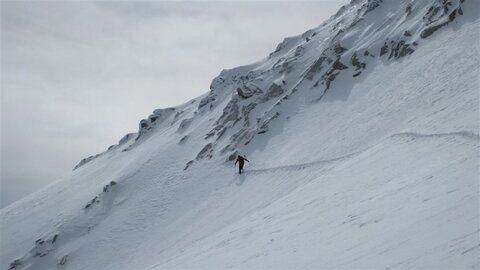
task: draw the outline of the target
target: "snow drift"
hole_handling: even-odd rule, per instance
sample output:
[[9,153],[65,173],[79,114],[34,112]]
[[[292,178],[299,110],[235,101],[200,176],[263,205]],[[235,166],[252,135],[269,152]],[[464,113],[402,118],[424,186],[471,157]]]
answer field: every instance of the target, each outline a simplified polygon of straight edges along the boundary
[[[458,0],[396,1],[353,0],[320,26],[295,37],[286,38],[268,57],[252,64],[222,71],[212,82],[209,93],[177,107],[157,110],[140,122],[138,132],[127,135],[103,153],[84,159],[62,180],[1,210],[1,269],[135,269],[202,268],[479,268],[479,150],[480,146],[479,87],[479,2]],[[236,175],[232,161],[237,153],[246,154],[251,162],[243,175]]]

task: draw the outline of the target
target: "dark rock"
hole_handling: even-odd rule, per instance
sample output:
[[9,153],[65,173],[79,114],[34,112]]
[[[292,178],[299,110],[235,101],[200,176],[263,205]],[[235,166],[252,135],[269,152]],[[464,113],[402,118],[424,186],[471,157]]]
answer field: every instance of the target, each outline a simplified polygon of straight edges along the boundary
[[117,184],[115,181],[111,181],[110,184],[110,186],[113,186]]
[[362,72],[361,71],[354,74],[353,75],[352,77],[356,77],[360,75]]
[[225,126],[222,124],[217,124],[213,129],[206,134],[204,138],[207,139],[213,136],[220,130]]
[[147,120],[143,119],[142,121],[141,119],[139,126],[140,124],[140,128],[147,128],[148,127],[148,123]]
[[18,259],[14,260],[14,261],[10,263],[9,269],[11,270],[16,268],[17,267],[21,265],[21,260],[19,259]]
[[386,41],[382,47],[381,46],[380,52],[380,56],[382,56],[387,53],[389,52],[387,51],[389,51],[387,42]]
[[245,84],[242,88],[238,87],[237,90],[237,94],[241,97],[245,99],[252,97],[257,91],[255,91],[251,89],[246,85]]
[[311,65],[306,73],[305,78],[311,80],[313,79],[314,75],[320,72],[323,68],[323,63],[327,58],[326,56],[322,56],[318,59]]
[[194,118],[190,118],[182,120],[177,130],[178,131],[180,132],[184,130],[192,123],[193,119]]
[[222,114],[215,124],[217,125],[219,124],[224,125],[230,121],[234,121],[239,118],[239,113],[238,98],[232,98],[224,109]]
[[404,34],[402,35],[407,36],[412,36],[410,32],[408,30],[404,31]]
[[356,52],[352,55],[351,60],[351,64],[356,67],[356,70],[363,69],[365,69],[366,65],[366,64],[359,61],[357,57],[357,53]]
[[[216,94],[211,89],[211,92],[199,102],[198,110],[199,109],[200,109],[206,105],[211,103],[215,101],[216,99]],[[216,80],[215,78],[214,81]],[[210,87],[212,88],[212,86]],[[213,82],[212,83],[213,85]]]
[[248,117],[249,114],[257,105],[258,104],[253,102],[247,105],[248,106],[243,106],[242,109],[242,114],[244,117]]
[[339,70],[343,70],[348,68],[347,66],[340,62],[340,58],[336,58],[338,59],[334,62],[333,67],[334,69]]
[[98,196],[96,196],[89,202],[92,204],[97,202],[98,204]]
[[[295,57],[298,57],[303,55],[305,51],[305,48],[303,46],[299,46],[297,47],[296,48],[294,54]],[[308,39],[307,42],[310,40],[307,38]]]
[[434,18],[441,9],[441,7],[439,6],[431,6],[427,12],[423,17],[423,19],[426,24],[429,24],[436,20],[434,20]]
[[245,99],[249,98],[254,95],[252,94],[254,93],[248,92],[244,92],[241,88],[237,88],[237,90],[236,90],[238,95],[241,97]]
[[151,115],[150,117],[149,115],[149,120],[152,124],[153,123],[158,119],[158,116],[155,115]]
[[178,144],[183,144],[187,141],[188,137],[187,134],[185,137],[184,135],[181,139]]
[[449,16],[449,21],[453,21],[455,19],[456,15],[456,8]]
[[401,41],[397,43],[394,43],[394,45],[392,45],[392,49],[389,58],[395,57],[393,58],[400,58],[410,54],[414,52],[414,50],[410,48],[410,45],[405,43],[405,41]]
[[275,83],[272,83],[272,84],[267,91],[265,96],[263,98],[264,101],[268,100],[271,98],[277,97],[284,93],[285,91],[281,86]]
[[188,162],[187,163],[185,167],[184,170],[186,170],[195,162],[192,160]]
[[205,135],[204,139],[206,140],[214,136],[215,134],[216,133],[212,131],[214,130],[211,131]]
[[407,15],[408,16],[411,14],[412,10],[412,6],[410,5],[408,5],[405,10],[405,12]]
[[346,51],[347,51],[347,49],[341,46],[339,42],[335,44],[334,50],[337,55],[339,55]]
[[65,255],[65,257],[64,255],[58,263],[60,265],[65,265],[67,261],[68,255]]
[[90,156],[88,157],[83,159],[75,166],[73,170],[75,170],[82,166],[91,161],[96,157],[94,156]]
[[235,160],[238,154],[238,151],[236,151],[232,153],[228,156],[228,161],[232,161]]
[[442,27],[448,24],[448,22],[444,22],[444,23],[427,28],[422,31],[420,35],[422,39],[423,38],[426,38],[433,34],[435,32]]
[[206,145],[202,149],[197,155],[196,160],[198,160],[206,158],[211,158],[213,154],[213,147],[212,143],[210,143]]
[[336,77],[339,73],[339,72],[335,73],[332,73],[326,77],[325,82],[326,86],[326,90],[328,90],[330,86],[331,82],[333,82]]
[[53,237],[51,242],[52,244],[56,242],[58,238],[58,234],[55,234],[54,237]]
[[368,0],[366,4],[364,4],[366,7],[366,12],[364,13],[367,13],[375,9],[379,6],[381,5],[379,4],[383,2],[383,0]]
[[92,200],[85,205],[84,209],[87,209],[95,203],[100,203],[100,199],[99,201],[98,196],[95,196]]
[[450,6],[453,4],[448,0],[444,0],[443,3],[444,1],[443,5],[444,3],[443,10],[444,8],[444,13],[447,13],[449,10],[448,6]]
[[[452,6],[452,1],[448,0],[444,0],[440,1],[435,1],[424,16],[423,15],[423,20],[427,26],[434,23],[441,21],[443,21],[443,23],[437,23],[437,28],[432,28],[435,29],[432,33],[437,29],[443,26],[444,26],[445,21],[444,17],[447,16],[449,21],[453,21],[455,19],[456,15],[457,12],[460,7],[458,7],[451,12],[449,11],[451,6]],[[427,32],[426,34],[428,36],[429,36]],[[461,5],[462,1],[460,1]]]
[[152,128],[149,125],[149,124],[148,120],[144,119],[140,121],[139,125],[139,129],[137,137],[136,136],[135,141],[137,141],[144,135],[142,134],[148,133],[146,132]]
[[41,245],[44,244],[44,240],[43,239],[39,239],[35,241],[36,246],[37,245]]

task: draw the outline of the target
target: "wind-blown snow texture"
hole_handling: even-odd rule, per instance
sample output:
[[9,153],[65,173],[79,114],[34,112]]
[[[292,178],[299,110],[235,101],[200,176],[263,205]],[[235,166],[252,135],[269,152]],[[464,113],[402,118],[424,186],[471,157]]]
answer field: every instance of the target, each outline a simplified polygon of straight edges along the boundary
[[[208,93],[181,106],[157,110],[147,119],[141,121],[138,133],[128,135],[104,153],[85,159],[63,180],[1,210],[1,269],[144,269],[191,268],[479,268],[479,170],[480,126],[479,111],[480,2],[471,0],[380,1],[354,0],[320,26],[301,35],[285,39],[267,58],[253,64],[223,71],[212,83]],[[231,160],[237,151],[249,157],[245,175],[236,174]]]

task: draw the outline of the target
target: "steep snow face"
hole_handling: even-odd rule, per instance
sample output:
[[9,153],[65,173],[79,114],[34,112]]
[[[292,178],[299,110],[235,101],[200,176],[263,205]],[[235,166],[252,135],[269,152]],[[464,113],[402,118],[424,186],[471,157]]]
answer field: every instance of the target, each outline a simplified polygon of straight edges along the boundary
[[[1,269],[120,269],[211,268],[449,268],[480,267],[479,210],[480,116],[479,112],[480,6],[477,1],[353,1],[320,26],[301,35],[285,39],[271,55],[256,63],[224,71],[212,81],[210,92],[181,106],[159,110],[140,122],[138,132],[127,136],[103,153],[83,161],[63,180],[1,210]],[[231,160],[236,152],[247,154],[250,161],[243,175],[236,174]]]
[[[185,133],[182,143],[188,138],[191,123],[207,116],[216,118],[214,122],[208,124],[209,131],[204,134],[206,141],[204,145],[185,166],[186,169],[197,160],[210,158],[216,154],[231,160],[239,150],[250,143],[257,135],[266,133],[271,123],[277,119],[281,110],[285,116],[303,104],[289,100],[301,94],[303,103],[319,102],[332,85],[337,84],[337,88],[350,88],[367,76],[371,66],[380,60],[386,63],[410,55],[431,35],[457,18],[463,16],[462,1],[458,0],[406,1],[393,1],[369,0],[367,1],[354,1],[343,7],[325,23],[298,36],[287,38],[265,59],[253,64],[223,71],[211,83],[210,92],[194,105],[157,110],[147,119],[141,120],[137,140],[150,130],[155,129],[158,123],[172,115],[173,123],[180,118],[179,133]],[[77,168],[97,157],[98,155],[82,160]],[[216,116],[221,109],[221,116]]]

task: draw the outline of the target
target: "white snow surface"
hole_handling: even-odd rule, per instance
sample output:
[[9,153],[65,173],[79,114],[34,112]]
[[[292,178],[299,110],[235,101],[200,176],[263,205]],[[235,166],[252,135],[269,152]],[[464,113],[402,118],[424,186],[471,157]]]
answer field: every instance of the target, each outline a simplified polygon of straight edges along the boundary
[[[446,1],[353,1],[320,26],[296,37],[288,38],[268,57],[253,64],[223,71],[212,83],[210,92],[181,106],[159,110],[142,122],[138,134],[130,134],[106,152],[86,160],[62,180],[1,210],[0,255],[2,269],[71,269],[284,268],[291,269],[322,268],[480,268],[479,178],[480,172],[480,90],[479,1],[449,1],[449,13],[434,23],[443,23],[454,8],[461,7],[455,19],[423,39],[421,34],[428,26],[424,18],[429,8]],[[321,53],[346,65],[327,88],[323,75],[331,66],[326,65],[307,76]],[[379,56],[380,48],[386,42],[404,40],[415,51],[400,57]],[[249,162],[241,176],[228,157],[236,151],[247,155]],[[350,62],[355,52],[366,67],[357,70]],[[336,54],[331,47],[339,42],[346,51]],[[245,96],[241,97],[236,89],[243,87]],[[380,5],[365,14],[366,7]],[[250,112],[242,112],[253,102]],[[196,155],[208,144],[203,155]],[[373,56],[364,56],[365,49]]]

